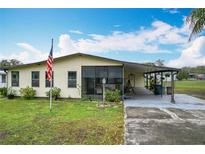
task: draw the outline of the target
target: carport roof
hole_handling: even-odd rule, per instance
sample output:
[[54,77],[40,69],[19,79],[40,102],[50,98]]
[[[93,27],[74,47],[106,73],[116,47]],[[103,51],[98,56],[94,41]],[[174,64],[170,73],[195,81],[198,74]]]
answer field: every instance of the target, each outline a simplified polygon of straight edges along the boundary
[[[180,69],[170,67],[160,66],[152,66],[148,64],[144,64],[140,63],[132,62],[123,61],[109,58],[102,57],[88,54],[82,53],[74,53],[76,54],[72,54],[68,55],[55,58],[54,57],[54,62],[57,61],[70,57],[79,56],[84,56],[98,58],[98,59],[102,59],[110,61],[118,62],[125,66],[126,67],[130,67],[136,69],[140,69],[144,72],[154,71],[165,70],[169,70],[176,71]],[[9,69],[13,69],[16,68],[29,66],[32,65],[39,65],[43,63],[46,63],[46,60],[42,61],[33,63],[24,64],[13,66],[3,68],[7,70]]]
[[128,62],[124,62],[124,64],[125,68],[136,69],[141,70],[141,72],[146,73],[151,73],[166,72],[171,72],[175,71],[176,72],[180,70],[181,69],[169,67],[163,66],[157,66],[145,64],[136,63]]

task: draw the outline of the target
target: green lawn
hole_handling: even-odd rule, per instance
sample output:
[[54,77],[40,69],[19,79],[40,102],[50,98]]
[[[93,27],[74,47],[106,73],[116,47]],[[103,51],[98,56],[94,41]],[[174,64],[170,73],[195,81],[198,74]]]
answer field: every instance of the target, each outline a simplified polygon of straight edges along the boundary
[[118,105],[104,109],[98,108],[96,102],[83,101],[79,100],[64,100],[58,101],[53,104],[53,110],[51,114],[49,111],[49,101],[40,99],[30,100],[25,100],[18,98],[13,100],[9,100],[5,98],[0,98],[0,144],[123,144],[124,125],[123,114],[123,105]]
[[177,93],[181,93],[190,94],[190,95],[204,99],[205,99],[205,80],[201,80],[191,81],[192,80],[188,81],[186,80],[184,81],[176,81],[175,84],[176,89],[175,87],[176,94]]

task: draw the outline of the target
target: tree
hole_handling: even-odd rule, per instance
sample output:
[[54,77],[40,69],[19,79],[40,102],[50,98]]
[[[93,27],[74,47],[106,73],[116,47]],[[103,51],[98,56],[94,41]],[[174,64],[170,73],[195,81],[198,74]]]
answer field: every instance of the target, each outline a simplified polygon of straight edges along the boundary
[[12,66],[14,65],[18,65],[23,63],[22,62],[16,59],[12,59],[11,58],[10,63]]
[[4,59],[0,61],[0,67],[14,66],[17,65],[22,64],[22,62],[18,60],[14,59],[6,60],[8,59]]
[[189,28],[191,29],[191,33],[189,39],[190,42],[193,36],[198,34],[199,33],[204,29],[205,25],[205,8],[197,8],[199,9],[194,9],[191,13],[186,19],[187,24],[189,24]]
[[188,74],[187,70],[182,69],[177,75],[176,78],[179,80],[183,80],[183,79],[187,80],[188,78]]

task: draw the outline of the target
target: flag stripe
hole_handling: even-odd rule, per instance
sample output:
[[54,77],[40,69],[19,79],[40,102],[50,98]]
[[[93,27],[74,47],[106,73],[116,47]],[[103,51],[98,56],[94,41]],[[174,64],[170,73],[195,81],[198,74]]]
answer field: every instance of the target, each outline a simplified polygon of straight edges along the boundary
[[47,80],[49,80],[49,82],[52,78],[52,70],[53,56],[53,41],[52,39],[52,44],[51,48],[47,61]]

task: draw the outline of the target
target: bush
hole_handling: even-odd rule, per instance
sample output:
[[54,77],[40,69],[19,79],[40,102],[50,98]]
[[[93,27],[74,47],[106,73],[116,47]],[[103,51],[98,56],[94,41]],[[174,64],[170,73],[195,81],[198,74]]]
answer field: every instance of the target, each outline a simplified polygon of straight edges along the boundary
[[[54,99],[57,100],[60,96],[61,89],[56,87],[55,87],[53,88],[52,89],[52,97],[56,98]],[[46,94],[49,98],[50,96],[50,89],[47,93],[46,91]]]
[[7,88],[5,87],[1,88],[0,89],[0,95],[6,97],[7,95]]
[[114,90],[106,90],[105,95],[105,100],[109,102],[118,102],[122,99],[120,99],[121,94],[120,96],[120,90],[116,90],[118,89]]
[[12,87],[10,87],[9,89],[8,87],[7,94],[8,99],[13,99],[16,95],[16,90],[12,89]]
[[31,87],[27,86],[26,88],[21,88],[20,91],[21,97],[22,97],[26,99],[31,99],[35,97],[36,93],[36,91]]

